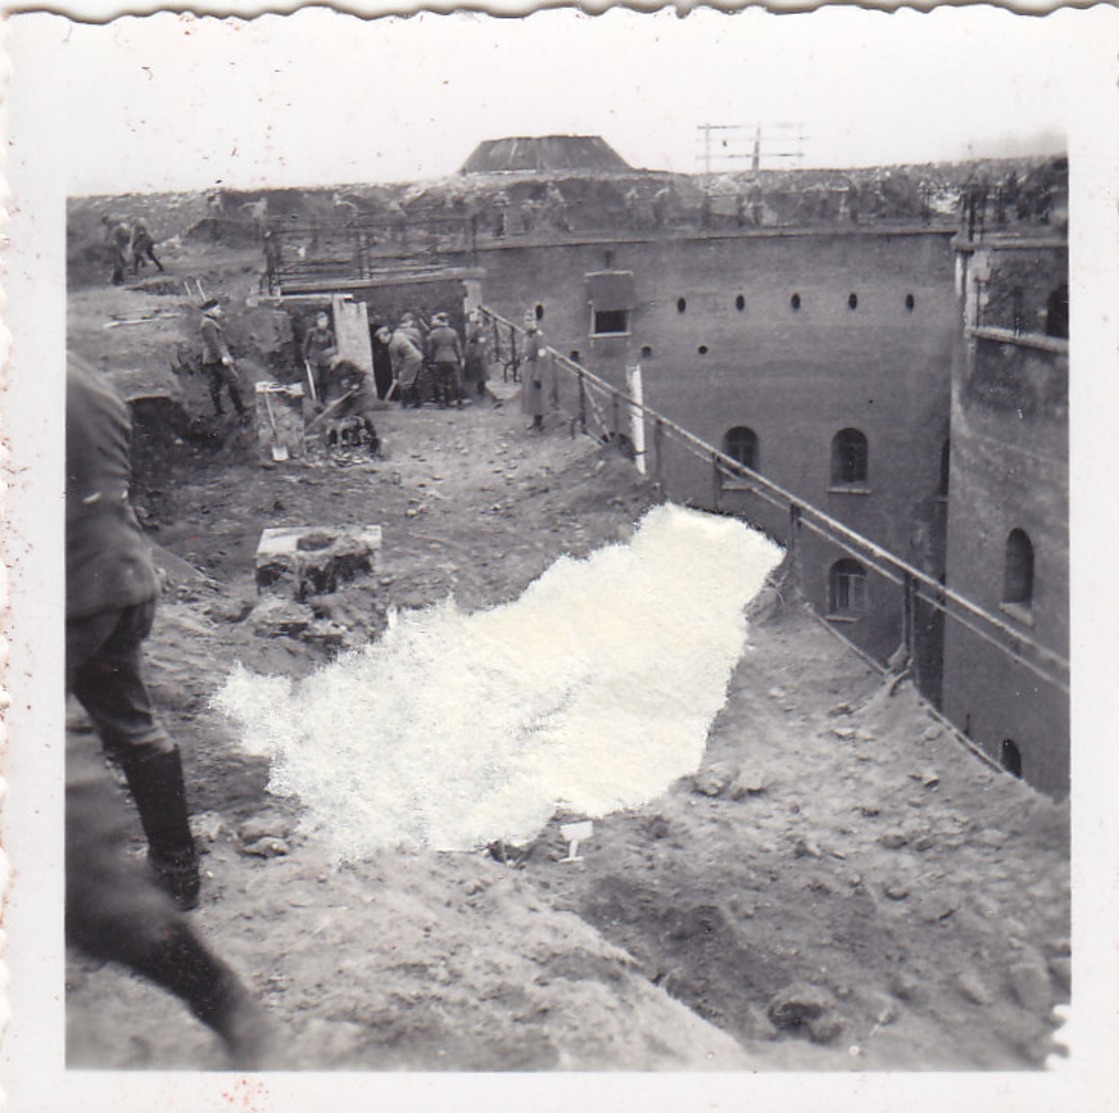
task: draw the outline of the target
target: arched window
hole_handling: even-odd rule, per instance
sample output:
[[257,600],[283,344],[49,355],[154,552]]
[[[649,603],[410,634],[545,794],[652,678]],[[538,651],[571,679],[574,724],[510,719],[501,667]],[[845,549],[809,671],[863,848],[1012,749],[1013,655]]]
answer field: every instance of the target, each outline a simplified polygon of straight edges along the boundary
[[855,429],[847,428],[837,433],[832,442],[831,479],[833,486],[848,485],[866,485],[868,475],[868,444],[865,435]]
[[865,611],[866,601],[866,571],[864,567],[850,558],[844,558],[835,562],[831,567],[829,575],[829,592],[828,613],[829,617],[852,619],[857,618]]
[[754,471],[758,471],[758,437],[750,427],[734,427],[727,432],[723,439],[723,447],[725,454]]
[[1028,608],[1032,605],[1034,580],[1034,554],[1032,544],[1027,534],[1019,529],[1015,529],[1009,534],[1006,545],[1004,572],[1003,603]]

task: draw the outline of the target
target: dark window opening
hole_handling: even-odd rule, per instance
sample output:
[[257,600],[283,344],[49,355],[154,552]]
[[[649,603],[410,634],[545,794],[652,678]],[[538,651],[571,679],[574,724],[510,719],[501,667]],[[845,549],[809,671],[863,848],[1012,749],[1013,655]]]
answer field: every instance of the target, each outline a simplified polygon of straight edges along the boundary
[[1004,769],[1016,777],[1022,777],[1022,760],[1019,748],[1011,738],[1003,738],[1001,745],[1000,760]]
[[725,434],[723,440],[723,450],[725,454],[753,471],[758,471],[758,438],[755,432],[749,427],[734,427]]
[[676,305],[677,311],[682,314],[686,311],[687,305],[687,300],[683,297],[678,297]]
[[574,350],[570,350],[569,357],[572,361],[578,362],[580,359],[580,353],[578,349]]
[[535,316],[537,321],[543,320],[545,315],[545,309],[543,303],[537,303],[535,307]]
[[646,345],[641,347],[641,357],[646,358],[652,357],[653,353],[653,350],[651,346]]
[[614,258],[614,252],[608,249],[604,251],[604,268],[608,270],[613,268]]
[[705,345],[700,345],[697,350],[699,355],[706,355],[708,352],[708,347]]
[[950,440],[945,440],[941,451],[938,493],[940,497],[947,497],[949,492],[950,470]]
[[1063,283],[1051,292],[1048,299],[1045,330],[1047,335],[1060,338],[1069,338],[1069,291],[1067,283]]
[[735,308],[740,312],[745,309],[745,297],[740,293],[735,300]]
[[1032,544],[1027,534],[1019,529],[1014,529],[1007,538],[1004,573],[1003,603],[1013,604],[1027,608],[1032,605],[1034,585],[1034,554]]
[[844,429],[835,435],[832,445],[831,477],[833,485],[843,485],[866,484],[868,475],[868,443],[864,434],[854,429]]
[[795,311],[799,310],[801,306],[801,295],[798,293],[794,293],[791,297],[790,302],[791,308]]
[[595,335],[614,334],[626,334],[629,330],[628,310],[601,310],[595,309],[594,314],[593,330]]
[[858,305],[858,297],[856,293],[853,292],[849,294],[848,301],[848,305],[851,310],[855,310]]
[[866,569],[854,560],[846,558],[833,563],[829,575],[829,603],[828,612],[830,617],[856,618],[866,611]]
[[908,311],[913,311],[915,307],[915,296],[911,293],[907,293],[905,300],[905,306]]

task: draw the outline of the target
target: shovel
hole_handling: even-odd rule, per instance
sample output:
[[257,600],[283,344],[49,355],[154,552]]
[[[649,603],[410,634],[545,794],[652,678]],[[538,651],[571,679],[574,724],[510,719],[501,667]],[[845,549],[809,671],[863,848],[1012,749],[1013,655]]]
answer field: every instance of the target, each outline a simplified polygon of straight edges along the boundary
[[309,361],[304,361],[311,399],[317,402],[317,394],[315,386],[314,377],[311,365]]
[[265,391],[264,396],[265,405],[274,440],[271,445],[271,454],[274,462],[286,462],[289,458],[289,453],[286,444],[280,442],[277,427],[271,405],[269,394]]

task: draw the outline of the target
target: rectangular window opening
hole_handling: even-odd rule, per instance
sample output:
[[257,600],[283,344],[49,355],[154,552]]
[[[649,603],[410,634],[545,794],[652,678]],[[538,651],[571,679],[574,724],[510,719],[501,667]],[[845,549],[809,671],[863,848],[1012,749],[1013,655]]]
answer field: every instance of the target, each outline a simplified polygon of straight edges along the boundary
[[594,309],[592,335],[624,335],[629,333],[629,311],[625,309],[607,310]]

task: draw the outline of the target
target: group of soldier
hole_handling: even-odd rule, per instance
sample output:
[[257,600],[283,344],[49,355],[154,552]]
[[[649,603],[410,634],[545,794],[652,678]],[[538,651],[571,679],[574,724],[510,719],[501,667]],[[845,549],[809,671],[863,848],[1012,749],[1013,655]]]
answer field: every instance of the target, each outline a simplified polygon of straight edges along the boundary
[[419,314],[408,311],[403,314],[394,329],[384,324],[375,331],[374,340],[387,352],[392,379],[385,398],[399,397],[402,408],[419,408],[424,404],[428,380],[435,401],[441,408],[462,407],[471,388],[480,396],[484,393],[487,375],[486,340],[480,315],[472,311],[466,318],[465,341],[451,325],[447,312],[436,312],[429,325]]
[[155,253],[155,241],[144,218],[137,218],[130,223],[127,219],[106,215],[101,218],[106,230],[106,237],[112,253],[112,268],[110,280],[113,285],[121,285],[125,280],[126,272],[136,275],[141,267],[145,267],[150,260],[161,273],[165,269]]

